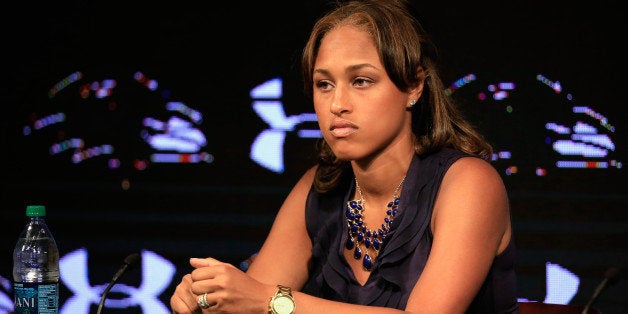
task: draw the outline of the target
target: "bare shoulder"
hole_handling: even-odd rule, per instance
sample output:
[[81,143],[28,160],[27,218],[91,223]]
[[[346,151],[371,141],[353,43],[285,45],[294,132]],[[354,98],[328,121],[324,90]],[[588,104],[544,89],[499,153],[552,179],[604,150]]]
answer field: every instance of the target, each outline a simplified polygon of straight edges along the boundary
[[453,163],[446,173],[440,186],[438,200],[439,206],[438,210],[441,215],[445,212],[455,212],[458,216],[466,211],[474,216],[482,212],[488,215],[493,215],[499,212],[508,212],[508,207],[507,192],[501,177],[493,165],[487,161],[476,157],[463,157]]
[[451,166],[447,172],[445,178],[448,184],[454,184],[458,183],[462,184],[467,183],[482,183],[482,185],[491,184],[503,185],[502,179],[494,166],[487,161],[476,157],[462,157],[451,165]]

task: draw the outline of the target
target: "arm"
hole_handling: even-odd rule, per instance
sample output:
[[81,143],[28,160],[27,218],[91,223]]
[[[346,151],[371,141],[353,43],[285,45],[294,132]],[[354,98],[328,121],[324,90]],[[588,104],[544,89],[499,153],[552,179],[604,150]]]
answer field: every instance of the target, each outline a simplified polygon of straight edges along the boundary
[[305,284],[308,274],[308,262],[311,256],[311,242],[306,230],[305,221],[305,207],[306,199],[314,178],[315,168],[311,168],[299,180],[285,200],[278,212],[269,234],[254,261],[247,270],[247,274],[259,281],[273,285],[282,284],[297,290]]
[[305,220],[304,215],[305,201],[314,177],[315,167],[306,172],[293,188],[281,207],[274,222],[270,232],[259,253],[249,267],[246,274],[232,265],[210,258],[203,259],[195,258],[190,259],[190,264],[196,269],[184,276],[170,300],[170,305],[174,313],[202,313],[197,303],[198,297],[208,292],[206,299],[211,306],[207,311],[218,310],[228,313],[267,313],[269,299],[275,292],[277,283],[289,286],[296,290],[304,284],[308,274],[307,263],[311,255],[311,244],[305,228]]
[[[278,283],[292,288],[296,304],[295,314],[324,313],[371,313],[376,314],[403,313],[399,310],[377,307],[371,307],[331,301],[311,296],[298,291],[305,283],[308,277],[308,263],[311,257],[311,243],[305,227],[305,206],[306,198],[314,178],[315,167],[306,172],[287,197],[279,211],[268,236],[258,254],[245,273],[234,266],[211,258],[202,259],[192,258],[189,263],[196,269],[183,277],[181,282],[177,287],[170,303],[174,313],[212,313],[217,311],[224,313],[268,313],[268,304],[271,297],[277,290]],[[197,304],[197,298],[207,292],[207,298],[210,308],[201,312]]]
[[444,178],[436,198],[431,225],[434,237],[432,249],[425,268],[410,296],[407,309],[412,312],[441,313],[464,313],[472,301],[486,277],[494,258],[505,249],[511,237],[510,215],[506,190],[499,175],[489,163],[477,158],[462,158],[451,166]]

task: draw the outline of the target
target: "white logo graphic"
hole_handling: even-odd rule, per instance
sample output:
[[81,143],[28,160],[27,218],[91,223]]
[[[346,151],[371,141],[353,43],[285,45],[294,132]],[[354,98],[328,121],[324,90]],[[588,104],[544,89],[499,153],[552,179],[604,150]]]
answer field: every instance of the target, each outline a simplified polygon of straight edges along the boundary
[[[129,296],[123,299],[106,299],[104,306],[110,308],[125,308],[135,306],[140,306],[143,313],[167,314],[171,313],[168,309],[157,297],[168,287],[175,272],[175,268],[173,264],[154,253],[149,251],[142,251],[142,282],[139,288],[118,283],[112,287],[111,292],[118,292]],[[63,305],[60,309],[60,313],[64,314],[89,313],[91,304],[99,304],[102,293],[109,283],[91,286],[88,278],[88,252],[84,249],[79,249],[64,256],[60,261],[61,280],[74,294]]]
[[[282,80],[279,78],[275,78],[260,85],[251,90],[250,95],[253,100],[253,109],[270,127],[262,131],[255,139],[251,147],[250,158],[262,166],[276,173],[282,173],[284,170],[283,147],[287,131],[288,132],[294,131],[297,125],[304,122],[314,122],[318,120],[314,113],[304,113],[296,115],[286,116],[281,100],[282,94]],[[297,131],[297,135],[302,138],[318,138],[322,137],[319,129],[302,129]]]

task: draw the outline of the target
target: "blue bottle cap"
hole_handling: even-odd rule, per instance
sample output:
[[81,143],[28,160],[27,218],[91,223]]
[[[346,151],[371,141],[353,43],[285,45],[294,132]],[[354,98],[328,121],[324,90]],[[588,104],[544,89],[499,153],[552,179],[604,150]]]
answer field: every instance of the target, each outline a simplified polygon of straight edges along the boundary
[[39,217],[46,216],[46,207],[43,205],[28,205],[26,208],[26,216],[29,217]]

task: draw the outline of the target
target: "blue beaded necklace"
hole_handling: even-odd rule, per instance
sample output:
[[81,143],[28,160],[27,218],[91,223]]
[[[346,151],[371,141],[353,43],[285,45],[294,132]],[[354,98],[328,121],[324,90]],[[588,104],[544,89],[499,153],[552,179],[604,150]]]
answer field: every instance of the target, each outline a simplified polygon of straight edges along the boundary
[[398,192],[405,179],[405,175],[394,191],[392,201],[388,203],[387,207],[386,216],[380,228],[376,230],[368,228],[363,220],[366,202],[356,178],[355,177],[356,190],[360,197],[359,199],[348,201],[345,213],[348,229],[348,236],[345,245],[346,250],[353,250],[353,255],[356,260],[362,258],[362,265],[364,270],[371,271],[373,266],[374,260],[383,246],[384,241],[390,230],[393,221],[398,212],[399,198]]

